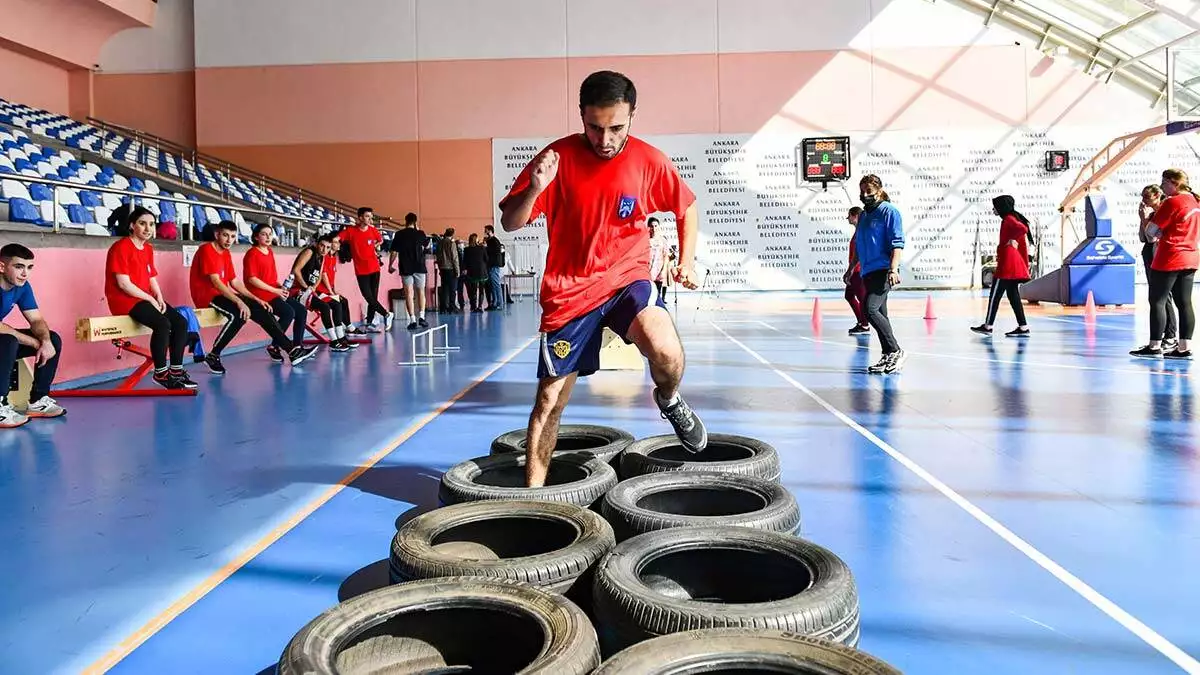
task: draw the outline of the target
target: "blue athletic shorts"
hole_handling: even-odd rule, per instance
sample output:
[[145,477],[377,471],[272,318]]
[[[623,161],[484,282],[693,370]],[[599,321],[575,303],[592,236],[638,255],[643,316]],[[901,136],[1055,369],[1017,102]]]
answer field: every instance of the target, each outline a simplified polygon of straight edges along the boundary
[[585,377],[599,370],[599,357],[602,344],[603,328],[608,327],[629,345],[628,331],[635,317],[644,309],[652,305],[666,308],[664,302],[649,281],[639,280],[625,287],[600,306],[554,331],[541,335],[538,365],[538,378],[555,377],[576,373],[581,377]]

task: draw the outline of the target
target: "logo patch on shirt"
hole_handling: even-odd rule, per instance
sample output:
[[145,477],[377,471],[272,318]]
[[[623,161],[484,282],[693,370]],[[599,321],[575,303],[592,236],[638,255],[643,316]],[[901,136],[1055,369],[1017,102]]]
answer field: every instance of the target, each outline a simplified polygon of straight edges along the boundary
[[636,203],[636,197],[624,195],[620,197],[618,208],[618,214],[620,218],[627,218],[631,216],[634,210]]

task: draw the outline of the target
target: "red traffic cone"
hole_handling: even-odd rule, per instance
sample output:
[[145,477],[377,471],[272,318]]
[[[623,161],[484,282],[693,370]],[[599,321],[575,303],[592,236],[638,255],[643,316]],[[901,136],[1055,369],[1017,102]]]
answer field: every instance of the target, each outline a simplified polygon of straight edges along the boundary
[[820,298],[814,298],[814,300],[811,320],[814,331],[819,334],[822,322],[822,318],[820,308]]
[[1097,311],[1093,293],[1090,289],[1087,296],[1084,315],[1085,323],[1092,324],[1096,323]]
[[928,320],[932,320],[937,319],[934,310],[932,298],[932,294],[928,294],[925,312],[924,319]]

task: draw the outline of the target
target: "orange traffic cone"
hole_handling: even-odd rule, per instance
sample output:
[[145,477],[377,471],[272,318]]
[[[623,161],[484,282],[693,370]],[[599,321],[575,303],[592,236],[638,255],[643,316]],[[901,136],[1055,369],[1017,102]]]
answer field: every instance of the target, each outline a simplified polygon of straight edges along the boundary
[[1084,315],[1085,323],[1089,324],[1093,324],[1096,322],[1097,310],[1094,298],[1093,292],[1089,290],[1087,296]]
[[926,306],[924,319],[928,320],[932,320],[937,319],[934,310],[933,303],[931,294],[927,294],[927,302]]

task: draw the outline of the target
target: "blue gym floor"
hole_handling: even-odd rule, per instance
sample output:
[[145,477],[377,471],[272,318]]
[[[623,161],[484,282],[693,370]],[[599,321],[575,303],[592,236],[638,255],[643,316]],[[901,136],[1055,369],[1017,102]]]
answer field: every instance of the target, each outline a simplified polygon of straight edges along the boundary
[[[785,485],[797,495],[803,514],[802,534],[839,554],[855,573],[862,604],[862,648],[909,673],[1198,673],[1200,585],[1192,574],[1200,561],[1200,485],[1191,364],[1133,361],[1126,352],[1146,339],[1144,310],[1103,313],[1092,327],[1078,314],[1035,312],[1029,341],[1004,338],[1013,320],[1005,305],[992,339],[968,332],[983,302],[961,294],[935,294],[939,319],[923,320],[925,294],[893,299],[896,332],[912,356],[901,375],[871,376],[863,371],[880,353],[876,339],[847,337],[851,322],[838,296],[822,296],[822,323],[811,321],[811,296],[764,295],[673,304],[689,357],[684,392],[712,430],[758,437],[779,448]],[[67,420],[40,421],[0,435],[0,537],[6,544],[0,567],[0,648],[7,673],[269,673],[289,639],[302,625],[337,601],[386,583],[386,560],[397,520],[435,506],[438,476],[451,464],[486,453],[494,435],[524,426],[534,389],[536,306],[527,298],[503,312],[449,317],[449,339],[463,350],[435,366],[401,367],[410,345],[403,326],[350,354],[322,354],[298,370],[272,364],[260,349],[228,357],[224,379],[192,367],[202,391],[195,399],[73,399]],[[670,432],[650,403],[647,374],[607,371],[580,382],[563,422],[613,424],[640,436]]]

